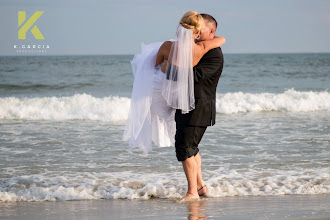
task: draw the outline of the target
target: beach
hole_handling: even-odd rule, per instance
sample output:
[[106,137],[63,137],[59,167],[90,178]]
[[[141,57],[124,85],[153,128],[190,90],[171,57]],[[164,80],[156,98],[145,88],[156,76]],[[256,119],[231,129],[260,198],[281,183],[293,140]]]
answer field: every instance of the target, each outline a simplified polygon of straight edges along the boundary
[[128,142],[121,141],[130,105],[133,77],[130,62],[134,55],[56,56],[5,56],[0,59],[1,84],[0,89],[0,219],[195,219],[247,219],[329,219],[330,195],[330,101],[329,53],[311,53],[307,54],[224,54],[224,69],[219,81],[216,97],[216,124],[207,128],[199,147],[202,163],[202,177],[208,189],[207,197],[189,204],[181,204],[176,201],[187,193],[187,184],[181,163],[177,160],[173,146],[159,148],[154,145],[150,153],[146,156],[137,148],[130,148]]
[[114,200],[110,200],[106,199],[102,200],[64,201],[36,202],[30,202],[8,203],[0,205],[0,218],[8,220],[13,219],[31,220],[52,219],[94,219],[96,220],[109,219],[208,219],[239,220],[258,219],[285,219],[292,220],[296,219],[323,220],[330,219],[330,195],[316,195],[309,196],[303,195],[284,195],[282,196],[266,196],[229,197],[218,199],[203,197],[198,201],[179,203],[177,199],[128,200],[124,199]]

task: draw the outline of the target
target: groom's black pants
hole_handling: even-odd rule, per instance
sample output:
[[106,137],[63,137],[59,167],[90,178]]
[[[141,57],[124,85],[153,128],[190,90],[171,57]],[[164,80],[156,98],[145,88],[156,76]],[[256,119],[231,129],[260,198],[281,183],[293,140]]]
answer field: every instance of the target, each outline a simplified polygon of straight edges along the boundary
[[208,126],[192,126],[188,125],[183,121],[178,120],[176,123],[175,145],[176,152],[176,156],[178,160],[179,161],[183,161],[192,156],[194,156],[199,152],[198,145],[200,142],[204,134],[207,127]]

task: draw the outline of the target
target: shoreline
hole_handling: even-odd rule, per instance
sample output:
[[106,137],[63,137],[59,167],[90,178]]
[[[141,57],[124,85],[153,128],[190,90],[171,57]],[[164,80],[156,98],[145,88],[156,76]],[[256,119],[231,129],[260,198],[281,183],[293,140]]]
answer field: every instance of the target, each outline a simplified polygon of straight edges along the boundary
[[330,220],[330,194],[320,194],[318,195],[293,195],[271,196],[248,196],[232,197],[214,198],[202,197],[199,201],[179,203],[177,199],[161,199],[157,198],[146,200],[109,199],[93,200],[44,201],[40,202],[12,202],[0,203],[0,219],[22,219],[27,220],[50,219],[185,219],[205,219],[229,219],[233,220],[262,219],[291,219]]

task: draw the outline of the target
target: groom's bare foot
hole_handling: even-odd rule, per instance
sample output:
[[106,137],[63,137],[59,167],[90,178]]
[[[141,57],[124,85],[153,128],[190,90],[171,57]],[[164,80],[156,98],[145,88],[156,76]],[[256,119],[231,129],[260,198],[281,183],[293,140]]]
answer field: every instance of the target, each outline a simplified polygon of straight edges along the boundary
[[198,193],[193,193],[187,192],[187,193],[180,201],[180,202],[187,201],[194,201],[199,199],[199,197]]
[[206,185],[201,186],[198,190],[198,194],[201,196],[205,195],[207,193],[207,189]]

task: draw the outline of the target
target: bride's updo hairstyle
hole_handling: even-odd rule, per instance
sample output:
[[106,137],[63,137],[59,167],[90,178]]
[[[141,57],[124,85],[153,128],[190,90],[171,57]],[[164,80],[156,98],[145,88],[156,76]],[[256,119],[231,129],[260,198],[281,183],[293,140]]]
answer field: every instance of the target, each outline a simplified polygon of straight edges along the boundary
[[194,34],[201,30],[204,26],[205,25],[204,22],[203,17],[195,11],[187,11],[183,16],[180,21],[180,24],[184,27],[188,29],[192,29],[193,33]]

